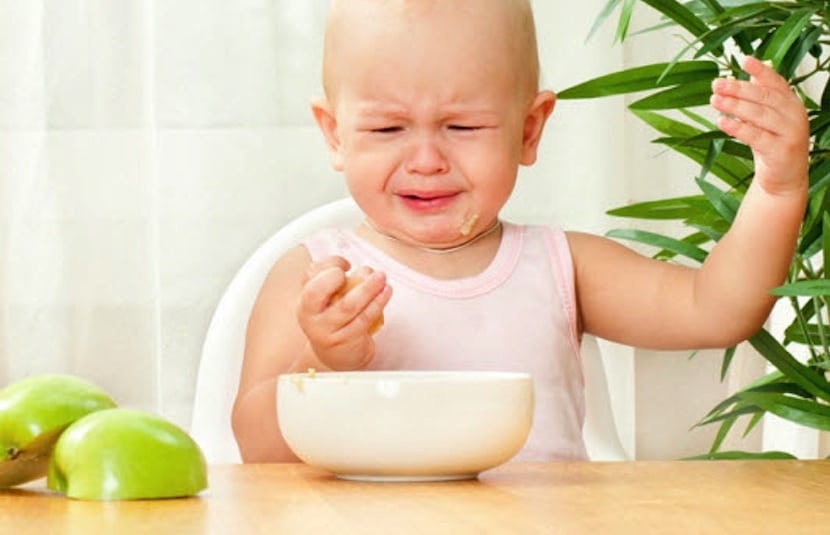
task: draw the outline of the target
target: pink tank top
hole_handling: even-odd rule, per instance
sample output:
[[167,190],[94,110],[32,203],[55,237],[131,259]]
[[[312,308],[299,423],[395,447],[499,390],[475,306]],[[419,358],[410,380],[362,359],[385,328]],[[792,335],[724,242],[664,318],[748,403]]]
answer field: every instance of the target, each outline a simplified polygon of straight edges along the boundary
[[366,265],[386,273],[394,295],[384,311],[384,326],[375,334],[376,356],[367,369],[384,370],[487,370],[527,372],[533,376],[535,397],[534,423],[525,446],[514,459],[529,461],[587,459],[582,433],[584,414],[584,386],[577,331],[573,272],[570,253],[564,231],[541,226],[521,226],[505,223],[501,245],[494,259],[484,272],[472,277],[452,280],[434,279],[406,267],[357,236],[351,229],[325,229],[304,239],[303,243],[314,260],[333,255],[344,256],[354,267]]

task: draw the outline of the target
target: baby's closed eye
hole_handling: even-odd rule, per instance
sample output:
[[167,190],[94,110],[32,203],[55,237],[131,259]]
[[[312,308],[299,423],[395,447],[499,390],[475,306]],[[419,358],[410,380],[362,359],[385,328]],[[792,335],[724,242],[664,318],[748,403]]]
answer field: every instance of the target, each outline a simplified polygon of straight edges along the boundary
[[374,133],[385,134],[395,133],[399,132],[403,130],[403,128],[399,126],[385,126],[383,127],[379,127],[370,129],[370,131]]

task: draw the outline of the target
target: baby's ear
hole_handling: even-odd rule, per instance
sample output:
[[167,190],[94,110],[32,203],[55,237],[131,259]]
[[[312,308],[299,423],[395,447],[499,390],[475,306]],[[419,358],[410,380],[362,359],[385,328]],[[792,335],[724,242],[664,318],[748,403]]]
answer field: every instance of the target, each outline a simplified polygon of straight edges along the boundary
[[333,108],[328,100],[324,98],[321,98],[311,101],[311,109],[315,119],[323,135],[330,153],[332,165],[335,170],[339,171],[343,171],[343,164],[342,147],[337,129],[337,122]]
[[553,111],[556,100],[556,95],[551,91],[546,90],[538,93],[535,97],[525,117],[523,128],[522,148],[521,153],[520,164],[525,165],[532,165],[536,160],[538,147],[544,127],[548,118]]

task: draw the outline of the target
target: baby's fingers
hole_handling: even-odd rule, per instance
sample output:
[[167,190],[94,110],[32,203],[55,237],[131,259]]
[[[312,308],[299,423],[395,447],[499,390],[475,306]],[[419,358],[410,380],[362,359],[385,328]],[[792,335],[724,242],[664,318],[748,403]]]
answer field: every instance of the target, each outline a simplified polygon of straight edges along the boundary
[[[368,266],[361,266],[348,276],[345,285],[336,292],[332,300],[332,305],[343,298],[356,299],[355,304],[345,303],[350,325],[349,330],[358,334],[367,330],[369,334],[373,334],[384,324],[383,309],[391,296],[391,288],[386,283],[386,279],[384,273],[377,273]],[[366,304],[364,299],[372,299]],[[354,294],[350,298],[350,293]]]
[[[386,286],[386,275],[382,272],[375,272],[368,268],[359,274],[357,273],[349,277],[345,287],[336,293],[331,305],[342,319],[344,323],[351,323],[361,314],[368,315],[367,309],[372,305],[377,296],[383,292]],[[371,314],[373,322],[379,314]]]
[[753,76],[752,82],[724,78],[713,80],[711,104],[718,111],[729,116],[720,121],[721,128],[730,135],[750,144],[765,139],[767,133],[777,136],[789,136],[800,137],[805,134],[808,127],[805,109],[799,98],[792,92],[785,80],[772,69],[755,58],[748,57],[744,63],[745,67]]
[[[713,108],[725,115],[718,119],[718,126],[722,131],[757,150],[764,152],[775,149],[801,148],[809,134],[809,126],[805,109],[792,92],[788,98],[773,95],[757,98],[752,89],[744,89],[735,97],[717,93],[713,94],[711,101]],[[735,81],[720,80],[716,82],[731,83]],[[782,147],[775,146],[783,143]]]
[[721,113],[745,123],[754,125],[775,134],[781,134],[791,129],[793,114],[798,112],[799,103],[792,103],[790,99],[768,89],[756,87],[749,83],[726,79],[718,79],[713,84],[713,94],[711,98],[711,106]]
[[771,116],[771,112],[766,108],[761,106],[744,103],[729,101],[722,102],[713,98],[712,106],[723,114],[717,121],[717,125],[722,131],[740,141],[754,148],[760,148],[774,142],[779,136],[780,132],[773,129],[777,123]]
[[751,76],[751,82],[761,86],[768,87],[773,90],[781,92],[790,92],[790,87],[786,80],[771,67],[771,62],[765,62],[751,56],[746,56],[742,63],[742,67],[746,73]]
[[330,256],[311,263],[308,267],[305,274],[305,282],[307,282],[326,270],[332,268],[336,268],[343,272],[348,272],[351,267],[349,262],[345,258],[338,256]]
[[327,309],[331,301],[333,296],[340,288],[344,286],[346,279],[346,273],[338,266],[332,266],[321,270],[308,280],[302,291],[298,305],[300,312],[309,315],[314,315],[319,314]]
[[298,305],[298,313],[302,318],[313,319],[315,324],[325,323],[330,331],[337,331],[354,322],[355,319],[362,315],[373,321],[380,316],[380,312],[370,307],[375,299],[386,290],[386,275],[381,272],[375,272],[367,268],[358,270],[364,277],[360,278],[353,276],[347,279],[343,271],[336,267],[331,267],[319,273],[307,283],[300,297]]
[[367,306],[362,313],[365,321],[368,326],[368,330],[369,334],[373,334],[383,326],[384,322],[384,317],[383,312],[385,307],[388,303],[392,295],[392,289],[390,285],[385,285],[381,291]]

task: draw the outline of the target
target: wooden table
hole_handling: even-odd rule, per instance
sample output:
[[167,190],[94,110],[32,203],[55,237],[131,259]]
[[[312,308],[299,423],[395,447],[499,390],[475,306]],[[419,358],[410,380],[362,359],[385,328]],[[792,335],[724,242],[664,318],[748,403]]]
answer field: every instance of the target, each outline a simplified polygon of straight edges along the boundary
[[372,483],[341,481],[324,472],[299,464],[247,465],[220,465],[210,467],[210,488],[198,497],[180,499],[118,502],[75,501],[48,492],[42,479],[19,489],[0,491],[0,534],[39,534],[154,533],[197,534],[368,533],[388,534],[405,533],[588,533],[592,535],[611,533],[700,533],[751,534],[830,533],[830,461],[676,461],[666,462],[589,463],[512,463],[482,474],[479,480],[436,483]]

